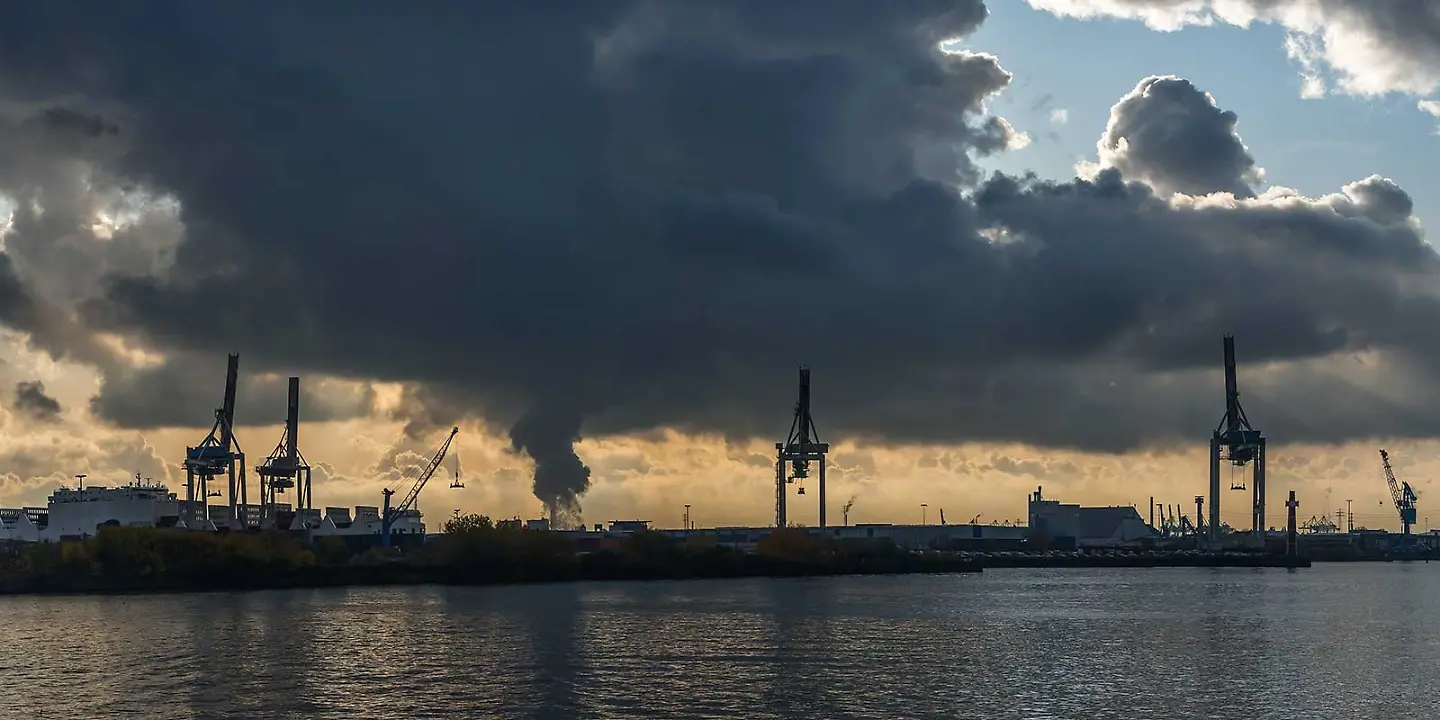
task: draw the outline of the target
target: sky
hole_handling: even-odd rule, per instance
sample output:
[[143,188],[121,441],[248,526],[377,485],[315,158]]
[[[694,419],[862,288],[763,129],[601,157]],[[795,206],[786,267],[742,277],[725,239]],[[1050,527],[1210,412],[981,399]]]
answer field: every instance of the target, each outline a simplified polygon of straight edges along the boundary
[[[976,49],[997,53],[1017,78],[1012,88],[993,102],[993,109],[1035,135],[1035,143],[990,164],[1011,173],[1032,170],[1048,177],[1064,177],[1078,161],[1094,157],[1097,132],[1115,98],[1129,91],[1142,76],[1172,74],[1189,79],[1239,115],[1241,136],[1255,149],[1271,181],[1315,196],[1372,173],[1391,178],[1418,199],[1440,194],[1440,169],[1417,150],[1440,139],[1440,119],[1419,109],[1416,95],[1405,93],[1359,97],[1333,91],[1320,98],[1303,97],[1304,69],[1285,53],[1287,30],[1280,24],[1258,24],[1243,28],[1223,23],[1158,32],[1141,22],[1102,16],[1080,19],[1057,15],[1023,1],[990,3],[991,19],[965,44]],[[1415,212],[1429,228],[1440,216],[1433,204],[1420,203]],[[1051,111],[1064,109],[1067,122],[1058,126],[1051,122]]]
[[[1440,260],[1425,237],[1437,216],[1440,76],[1440,16],[1429,3],[1322,0],[963,0],[688,3],[558,0],[544,8],[320,2],[229,5],[152,0],[107,10],[51,2],[0,7],[0,197],[10,217],[0,254],[0,506],[35,505],[77,473],[113,485],[140,473],[180,488],[184,448],[204,438],[223,388],[226,352],[242,354],[237,436],[252,468],[281,438],[286,375],[303,376],[301,451],[315,468],[318,505],[376,505],[458,425],[463,490],[438,477],[419,502],[433,522],[455,510],[534,518],[549,506],[573,522],[636,518],[677,526],[687,504],[699,525],[767,524],[773,517],[773,446],[790,426],[796,365],[812,367],[816,427],[832,446],[829,518],[852,498],[851,523],[921,520],[1016,522],[1033,488],[1074,503],[1192,506],[1207,484],[1206,441],[1224,412],[1220,335],[1237,335],[1242,402],[1270,443],[1270,525],[1283,523],[1283,492],[1297,490],[1303,518],[1353,504],[1357,526],[1396,527],[1375,451],[1385,446],[1422,500],[1440,463]],[[816,492],[791,498],[792,521],[813,523]],[[1247,492],[1224,500],[1223,520],[1243,525]]]

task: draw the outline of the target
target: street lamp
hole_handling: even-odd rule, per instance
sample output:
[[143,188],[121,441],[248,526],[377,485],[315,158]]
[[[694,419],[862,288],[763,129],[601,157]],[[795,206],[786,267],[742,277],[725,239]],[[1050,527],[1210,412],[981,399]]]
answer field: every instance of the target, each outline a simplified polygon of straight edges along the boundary
[[926,525],[927,511],[928,504],[922,502],[920,506],[922,511],[922,525]]

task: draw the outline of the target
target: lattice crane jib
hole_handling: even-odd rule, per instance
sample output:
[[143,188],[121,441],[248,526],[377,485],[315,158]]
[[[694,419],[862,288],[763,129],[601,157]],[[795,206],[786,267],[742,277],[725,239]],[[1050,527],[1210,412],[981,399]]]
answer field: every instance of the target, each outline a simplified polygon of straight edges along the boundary
[[1388,452],[1384,449],[1379,450],[1382,461],[1382,466],[1393,503],[1400,518],[1403,534],[1409,535],[1417,517],[1417,505],[1418,497],[1408,482],[1399,481],[1394,473]]
[[421,492],[443,462],[458,432],[458,427],[453,427],[450,433],[424,468],[400,503],[392,507],[390,498],[396,492],[388,488],[383,491],[382,532],[382,544],[389,546],[391,530],[395,520],[414,508]]

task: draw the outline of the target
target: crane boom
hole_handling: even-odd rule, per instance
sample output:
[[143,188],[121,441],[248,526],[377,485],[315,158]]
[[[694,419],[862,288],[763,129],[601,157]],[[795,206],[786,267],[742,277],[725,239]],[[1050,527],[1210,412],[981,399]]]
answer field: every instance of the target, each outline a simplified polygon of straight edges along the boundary
[[458,431],[458,427],[453,427],[451,432],[426,466],[400,504],[393,507],[389,503],[394,491],[388,488],[383,491],[384,501],[384,508],[382,512],[382,546],[389,546],[391,530],[395,519],[413,508],[421,492],[443,461]]
[[[1233,432],[1241,429],[1243,414],[1239,401],[1234,339],[1232,335],[1226,334],[1223,338],[1225,383],[1226,387],[1226,413],[1223,424],[1227,432]],[[1248,420],[1244,423],[1248,426]]]
[[1387,451],[1382,448],[1379,452],[1382,459],[1382,465],[1392,499],[1401,521],[1403,534],[1408,536],[1417,516],[1416,502],[1418,498],[1412,487],[1406,482],[1398,481],[1394,473]]
[[455,436],[458,432],[458,427],[454,427],[451,432],[419,476],[413,486],[399,505],[394,508],[393,512],[397,515],[411,509],[418,500],[419,495],[425,485],[438,469],[446,456]]

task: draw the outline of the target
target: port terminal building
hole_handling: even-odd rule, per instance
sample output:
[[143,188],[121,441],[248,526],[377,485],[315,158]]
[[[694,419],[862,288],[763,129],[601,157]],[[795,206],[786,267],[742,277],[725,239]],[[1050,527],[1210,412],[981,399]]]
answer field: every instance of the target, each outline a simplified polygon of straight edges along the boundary
[[1027,504],[1027,537],[1033,545],[1045,544],[1054,549],[1068,549],[1094,547],[1122,547],[1156,539],[1160,535],[1139,513],[1134,506],[1112,506],[1086,507],[1076,504],[1067,504],[1043,496],[1043,488],[1037,488],[1036,492],[1030,495]]

